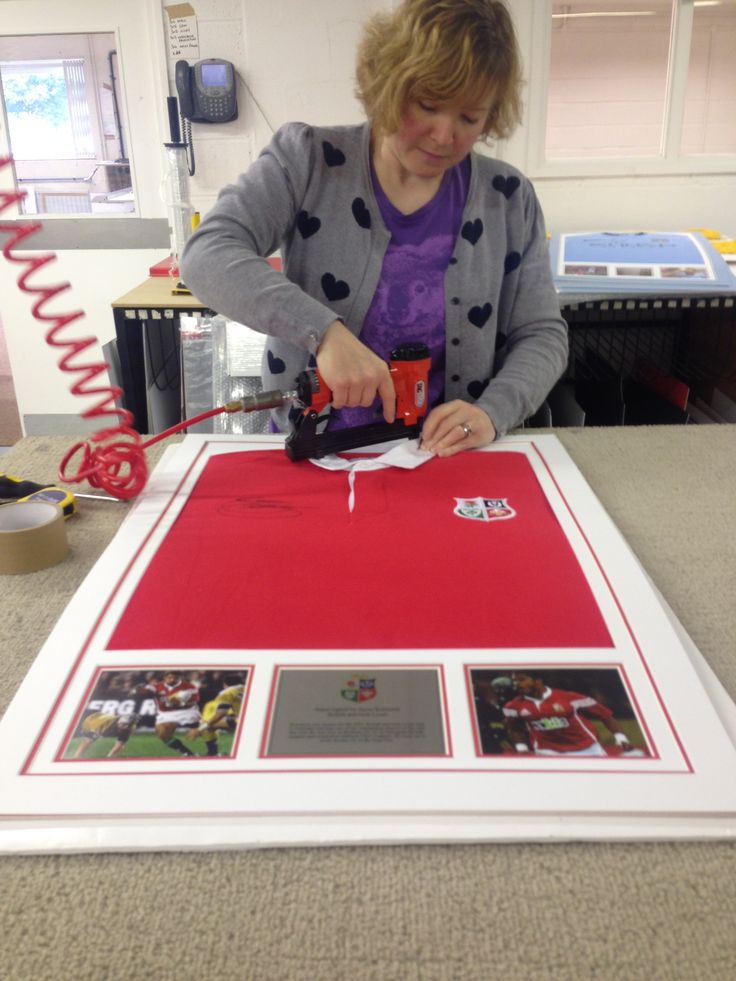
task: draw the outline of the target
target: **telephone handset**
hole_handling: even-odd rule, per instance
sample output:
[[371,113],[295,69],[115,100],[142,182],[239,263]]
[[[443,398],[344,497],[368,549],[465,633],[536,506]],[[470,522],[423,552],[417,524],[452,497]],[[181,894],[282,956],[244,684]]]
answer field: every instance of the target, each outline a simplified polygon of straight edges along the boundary
[[175,78],[181,116],[191,122],[206,123],[223,123],[237,119],[238,113],[236,96],[235,73],[232,63],[221,59],[211,59],[201,60],[192,67],[184,60],[177,61],[175,68]]

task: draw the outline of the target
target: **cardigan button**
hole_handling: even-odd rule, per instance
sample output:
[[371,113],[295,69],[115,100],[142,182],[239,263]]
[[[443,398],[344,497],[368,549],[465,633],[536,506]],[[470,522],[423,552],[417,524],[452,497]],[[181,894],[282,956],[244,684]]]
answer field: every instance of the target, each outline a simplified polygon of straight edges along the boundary
[[452,345],[457,346],[460,344],[460,339],[458,338],[453,338],[451,341]]
[[460,299],[457,297],[452,297],[451,302],[453,305],[457,305],[460,303]]
[[457,382],[460,380],[460,376],[456,374],[452,376],[452,380],[453,382]]

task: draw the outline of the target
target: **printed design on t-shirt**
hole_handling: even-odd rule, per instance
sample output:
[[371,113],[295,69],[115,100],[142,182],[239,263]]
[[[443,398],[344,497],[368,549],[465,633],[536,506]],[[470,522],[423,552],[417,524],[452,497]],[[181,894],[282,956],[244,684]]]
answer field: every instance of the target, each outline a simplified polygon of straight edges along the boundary
[[516,510],[509,505],[507,498],[495,498],[491,499],[480,497],[470,499],[464,498],[454,498],[456,505],[454,509],[454,514],[462,518],[483,522],[488,522],[512,518],[516,516]]
[[353,676],[345,682],[341,690],[341,697],[349,701],[360,703],[373,699],[377,696],[376,679],[363,676],[358,674]]
[[388,348],[395,345],[407,331],[413,331],[432,347],[433,341],[444,342],[444,274],[448,249],[452,239],[447,235],[435,235],[422,246],[407,245],[400,247],[390,246],[384,259],[384,271],[368,314],[373,332],[381,346]]

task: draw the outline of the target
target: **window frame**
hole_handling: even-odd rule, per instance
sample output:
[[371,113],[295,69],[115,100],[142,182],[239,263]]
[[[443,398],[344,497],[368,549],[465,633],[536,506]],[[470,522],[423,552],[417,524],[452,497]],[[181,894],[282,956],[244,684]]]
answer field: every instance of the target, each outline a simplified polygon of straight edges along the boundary
[[[7,35],[28,34],[35,35],[108,33],[113,35],[118,53],[119,104],[125,132],[136,206],[134,211],[116,214],[79,213],[72,216],[41,214],[44,223],[61,223],[73,221],[77,231],[85,225],[96,226],[112,222],[114,227],[147,219],[165,218],[165,207],[158,192],[163,173],[162,147],[165,132],[164,115],[168,85],[165,63],[161,57],[164,43],[160,3],[155,0],[98,0],[93,4],[80,0],[1,0],[3,17],[2,34]],[[9,155],[9,135],[4,106],[0,106],[0,157]],[[24,218],[17,205],[4,210],[4,219]]]
[[531,9],[531,41],[529,54],[528,127],[525,169],[530,178],[562,178],[709,175],[733,174],[736,169],[736,154],[684,154],[680,153],[694,16],[694,0],[676,0],[671,31],[663,122],[663,137],[659,155],[654,157],[578,158],[546,159],[547,106],[551,53],[553,0],[535,0]]
[[[97,94],[89,72],[84,70],[85,91],[89,113],[90,134],[94,149],[88,154],[80,153],[77,146],[75,156],[67,157],[56,156],[54,159],[68,159],[77,161],[88,159],[93,160],[104,155],[104,145],[99,118]],[[0,58],[0,75],[6,80],[13,75],[30,74],[43,70],[51,64],[56,64],[64,73],[66,65],[75,60],[87,60],[78,56],[59,55],[53,58],[38,57],[31,61],[23,61],[5,62]],[[8,134],[10,130],[9,121],[10,114],[5,101],[5,93],[3,92],[5,119],[8,124]],[[71,121],[71,108],[68,91],[65,93]],[[78,35],[85,38],[87,49],[89,34]],[[31,159],[50,159],[48,154],[42,158]],[[72,128],[72,140],[76,140]],[[23,71],[16,66],[23,65]]]

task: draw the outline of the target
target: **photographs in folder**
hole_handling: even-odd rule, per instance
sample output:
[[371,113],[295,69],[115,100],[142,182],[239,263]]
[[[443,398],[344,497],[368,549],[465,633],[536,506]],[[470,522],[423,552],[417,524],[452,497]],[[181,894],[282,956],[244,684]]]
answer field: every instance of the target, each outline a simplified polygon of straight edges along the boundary
[[597,276],[623,278],[714,279],[714,273],[708,263],[708,243],[700,240],[688,233],[600,232],[596,233],[577,233],[562,235],[561,251],[562,272],[565,276],[578,277]]
[[333,757],[338,756],[448,756],[441,691],[440,669],[436,667],[381,667],[361,666],[338,668],[305,668],[281,667],[276,669],[272,699],[273,708],[263,756]]
[[475,668],[470,670],[470,684],[473,695],[475,738],[478,755],[489,756],[550,757],[561,759],[625,757],[631,759],[654,756],[618,668],[559,668],[519,665],[512,668]]
[[246,668],[223,669],[172,666],[146,669],[103,669],[96,674],[70,728],[59,756],[59,760],[110,759],[159,759],[233,756],[250,673]]

